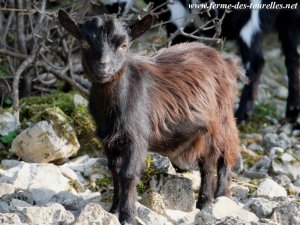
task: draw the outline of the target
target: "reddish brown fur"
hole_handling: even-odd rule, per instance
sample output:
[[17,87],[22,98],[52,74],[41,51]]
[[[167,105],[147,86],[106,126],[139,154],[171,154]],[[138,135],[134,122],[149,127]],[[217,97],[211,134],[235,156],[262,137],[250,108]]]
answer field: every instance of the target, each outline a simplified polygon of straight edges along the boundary
[[130,63],[139,71],[148,71],[153,79],[150,96],[151,100],[151,121],[154,132],[152,143],[164,138],[163,133],[170,133],[169,125],[178,123],[180,121],[201,121],[208,131],[205,135],[201,134],[190,144],[180,151],[174,151],[170,154],[166,154],[158,149],[154,149],[172,158],[179,156],[188,163],[202,159],[206,159],[211,150],[215,151],[216,160],[222,153],[228,165],[233,165],[235,161],[239,144],[238,133],[233,113],[233,102],[237,92],[237,77],[239,73],[239,68],[236,63],[230,57],[222,57],[216,50],[199,43],[190,43],[188,44],[182,44],[163,49],[149,57],[139,55],[135,55]]

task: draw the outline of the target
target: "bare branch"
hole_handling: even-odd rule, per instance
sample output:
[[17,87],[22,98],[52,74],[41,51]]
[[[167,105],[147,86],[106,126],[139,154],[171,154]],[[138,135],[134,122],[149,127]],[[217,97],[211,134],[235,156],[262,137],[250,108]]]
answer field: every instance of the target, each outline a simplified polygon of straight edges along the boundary
[[27,0],[27,5],[29,20],[31,31],[35,46],[37,45],[37,41],[35,35],[35,30],[33,24],[32,14],[30,12],[30,6],[28,1]]
[[40,9],[38,11],[39,13],[38,18],[36,22],[36,24],[39,26],[36,26],[37,28],[41,26],[39,25],[42,25],[43,20],[45,17],[46,1],[47,0],[41,0],[40,2],[41,4]]
[[54,91],[48,88],[36,85],[32,86],[35,88],[33,89],[36,89],[40,91],[45,92],[52,93],[50,92]]
[[[0,8],[0,11],[6,11],[10,12],[25,13],[29,11],[27,9],[17,8]],[[30,12],[35,13],[36,11],[37,10],[31,9]]]
[[88,95],[89,93],[89,91],[73,80],[67,76],[66,75],[66,74],[69,69],[69,67],[67,67],[63,70],[57,70],[45,64],[43,66],[47,72],[51,73],[60,79],[64,80],[65,81],[69,84],[74,88],[78,90],[85,95]]
[[193,38],[193,39],[205,42],[214,42],[218,44],[222,44],[223,43],[223,39],[219,38],[210,38],[206,37],[198,36],[184,32],[183,28],[179,28],[179,33],[184,36],[186,37]]
[[22,60],[26,59],[27,55],[17,52],[10,51],[6,49],[0,49],[0,53],[5,55],[9,56]]
[[50,85],[54,84],[57,80],[57,79],[53,74],[49,73],[44,73],[42,74],[41,74],[34,79],[34,81],[36,80],[40,81],[43,85]]
[[27,59],[23,61],[21,65],[19,66],[13,79],[13,94],[12,92],[13,98],[13,114],[17,121],[19,121],[19,113],[20,115],[19,108],[19,83],[22,73],[32,65],[35,60],[36,56],[37,56],[38,52],[34,52],[34,53],[27,57]]
[[3,45],[6,45],[6,41],[7,35],[9,31],[11,25],[14,18],[14,14],[12,11],[9,15],[7,22],[6,27],[4,31],[2,36],[1,41]]
[[[15,11],[16,18],[16,22],[17,38],[18,47],[20,52],[24,54],[27,54],[27,49],[25,39],[25,30],[24,26],[25,24],[24,19],[24,15],[19,12],[20,11]],[[23,7],[23,1],[21,0],[15,0],[15,4],[18,9],[19,7],[19,9]]]

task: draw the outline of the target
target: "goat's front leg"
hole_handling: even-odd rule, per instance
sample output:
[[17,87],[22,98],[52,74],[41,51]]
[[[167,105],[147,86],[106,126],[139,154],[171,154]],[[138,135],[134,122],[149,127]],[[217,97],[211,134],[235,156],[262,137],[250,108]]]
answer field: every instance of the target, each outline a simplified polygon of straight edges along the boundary
[[109,211],[111,213],[115,213],[117,210],[119,205],[120,197],[120,183],[118,175],[119,169],[120,171],[120,166],[122,162],[122,157],[121,159],[120,151],[116,149],[105,148],[106,150],[106,154],[108,161],[108,167],[110,170],[112,175],[114,190],[112,203],[111,207]]
[[119,175],[121,190],[120,202],[119,207],[119,220],[122,225],[127,224],[135,224],[135,219],[136,209],[135,205],[136,199],[136,186],[140,176],[142,163],[144,162],[145,148],[141,147],[136,143],[129,141],[122,150],[122,156],[123,160]]

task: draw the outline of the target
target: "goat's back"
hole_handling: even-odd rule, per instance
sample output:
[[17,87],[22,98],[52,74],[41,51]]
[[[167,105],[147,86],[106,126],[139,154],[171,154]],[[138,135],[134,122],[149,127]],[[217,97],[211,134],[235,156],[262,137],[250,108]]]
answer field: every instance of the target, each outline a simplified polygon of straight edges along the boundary
[[162,49],[154,54],[150,57],[138,57],[134,61],[134,65],[138,71],[146,71],[150,77],[151,83],[149,89],[153,113],[153,121],[170,123],[182,120],[201,120],[207,122],[216,120],[221,116],[228,113],[232,113],[233,107],[233,101],[236,95],[237,89],[237,79],[240,72],[237,62],[228,56],[224,57],[214,49],[199,43],[196,42],[192,43],[185,43]]
[[[210,140],[217,142],[220,145],[224,145],[225,139],[224,133],[232,132],[236,143],[232,148],[237,148],[238,141],[235,121],[233,115],[233,103],[237,90],[237,78],[240,72],[236,61],[228,56],[224,57],[214,49],[196,42],[194,43],[185,43],[162,49],[157,52],[150,57],[138,57],[134,62],[134,67],[139,71],[146,71],[150,81],[149,90],[151,117],[151,123],[154,131],[152,139],[153,147],[156,150],[160,148],[164,151],[168,148],[176,149],[181,147],[183,152],[187,153],[186,149],[194,145],[197,138],[201,137],[201,133],[207,133]],[[200,140],[199,148],[205,148],[204,140]],[[188,158],[195,158],[195,156],[188,156]]]

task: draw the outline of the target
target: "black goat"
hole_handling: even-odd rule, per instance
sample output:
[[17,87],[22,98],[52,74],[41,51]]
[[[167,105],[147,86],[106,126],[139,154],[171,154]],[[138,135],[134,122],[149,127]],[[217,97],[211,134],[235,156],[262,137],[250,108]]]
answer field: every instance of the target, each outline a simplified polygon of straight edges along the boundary
[[134,1],[135,0],[100,0],[100,4],[101,3],[104,5],[108,12],[112,14],[113,13],[119,14],[125,16],[133,5]]
[[[238,133],[233,113],[233,103],[237,90],[238,67],[234,59],[219,54],[216,50],[199,43],[185,43],[162,49],[152,55],[146,55],[142,53],[133,54],[128,51],[129,41],[135,39],[151,27],[153,17],[148,15],[131,27],[118,20],[108,16],[95,17],[81,24],[77,24],[65,11],[60,10],[58,15],[61,24],[75,37],[81,42],[82,50],[82,62],[85,73],[92,83],[89,106],[91,113],[97,124],[97,135],[103,143],[108,160],[108,164],[113,176],[114,190],[113,202],[110,212],[114,212],[119,208],[119,219],[122,225],[126,223],[134,224],[136,192],[136,187],[147,150],[158,152],[168,157],[173,161],[189,164],[198,163],[201,173],[201,185],[197,207],[202,208],[214,198],[223,195],[228,195],[231,169],[235,162],[239,144]],[[214,175],[217,170],[217,181]]]
[[[231,40],[236,40],[240,49],[243,62],[246,69],[246,74],[250,81],[243,89],[238,110],[237,109],[236,116],[239,122],[248,118],[252,113],[254,104],[257,94],[259,81],[264,64],[264,60],[261,46],[261,42],[264,35],[275,28],[278,32],[280,41],[281,41],[289,80],[288,85],[288,94],[286,112],[286,118],[292,122],[295,122],[300,112],[300,59],[297,47],[300,28],[300,0],[282,0],[278,1],[270,0],[246,0],[242,1],[234,0],[214,0],[210,1],[190,0],[174,0],[156,11],[162,11],[163,13],[159,15],[159,19],[165,22],[171,21],[165,25],[169,36],[186,23],[186,20],[193,7],[193,12],[197,11],[197,4],[208,2],[208,6],[213,3],[217,4],[228,5],[246,4],[248,7],[251,3],[259,7],[259,4],[270,4],[274,1],[281,9],[252,9],[248,8],[244,9],[238,9],[230,8],[231,12],[226,15],[221,26],[221,37]],[[211,19],[215,17],[220,17],[224,14],[224,9],[216,8],[210,10],[210,17],[200,19]],[[181,35],[172,41],[174,44],[191,40]],[[155,0],[144,0],[147,2],[154,2],[154,8],[167,1]],[[216,30],[212,29],[201,32],[205,35],[210,36],[214,34]],[[196,29],[190,25],[186,28],[186,32],[190,32]],[[298,8],[288,9],[282,8],[288,5]]]

